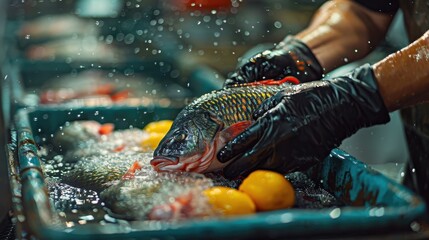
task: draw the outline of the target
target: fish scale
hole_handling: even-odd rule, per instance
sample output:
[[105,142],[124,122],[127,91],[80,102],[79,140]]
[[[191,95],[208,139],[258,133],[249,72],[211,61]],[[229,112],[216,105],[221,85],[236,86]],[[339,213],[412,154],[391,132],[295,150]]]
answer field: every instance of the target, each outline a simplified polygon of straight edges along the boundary
[[284,83],[279,85],[253,85],[249,84],[245,85],[240,85],[220,90],[216,90],[206,94],[195,100],[184,109],[188,110],[197,109],[203,109],[215,113],[222,118],[226,126],[230,126],[230,125],[240,121],[251,120],[253,113],[262,102],[287,86],[291,83]]

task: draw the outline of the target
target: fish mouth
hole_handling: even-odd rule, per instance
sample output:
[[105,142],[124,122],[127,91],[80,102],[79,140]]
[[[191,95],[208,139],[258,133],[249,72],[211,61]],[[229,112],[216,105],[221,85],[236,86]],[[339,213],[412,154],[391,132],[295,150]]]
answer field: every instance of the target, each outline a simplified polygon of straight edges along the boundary
[[180,168],[179,163],[179,157],[175,157],[157,156],[158,157],[154,157],[150,162],[150,163],[156,171],[172,171],[177,170]]
[[150,162],[156,172],[171,172],[175,171],[194,172],[200,173],[204,172],[208,168],[212,161],[215,155],[215,144],[213,145],[206,145],[203,153],[184,157],[166,156],[155,156]]

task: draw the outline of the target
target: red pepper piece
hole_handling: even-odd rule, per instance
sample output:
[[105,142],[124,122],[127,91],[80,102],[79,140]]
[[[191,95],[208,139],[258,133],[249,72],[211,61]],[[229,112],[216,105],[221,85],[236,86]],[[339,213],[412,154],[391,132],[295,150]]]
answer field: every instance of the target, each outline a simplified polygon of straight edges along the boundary
[[135,175],[135,173],[137,170],[141,170],[142,168],[142,167],[138,161],[135,161],[132,165],[122,177],[123,180],[126,180],[133,179]]
[[106,123],[106,124],[101,125],[98,131],[99,134],[102,135],[106,135],[112,133],[114,129],[114,124],[110,123]]

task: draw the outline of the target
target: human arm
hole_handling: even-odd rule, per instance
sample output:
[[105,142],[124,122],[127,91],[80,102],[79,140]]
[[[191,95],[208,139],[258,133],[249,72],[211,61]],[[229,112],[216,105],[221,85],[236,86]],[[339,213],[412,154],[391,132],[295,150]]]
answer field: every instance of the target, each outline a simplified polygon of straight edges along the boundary
[[409,106],[417,104],[422,102],[429,101],[429,30],[424,35],[406,47],[390,55],[377,63],[373,67],[375,76],[376,76],[379,87],[379,91],[383,98],[386,106],[389,111],[397,110]]
[[328,72],[347,63],[363,58],[375,48],[385,36],[391,21],[393,17],[393,13],[382,13],[371,10],[353,1],[347,0],[334,0],[326,3],[316,12],[309,26],[295,36],[309,47],[327,73]]
[[287,88],[263,103],[254,115],[255,123],[226,145],[218,154],[218,160],[230,163],[224,170],[226,176],[232,178],[260,168],[286,172],[303,169],[316,163],[328,155],[331,149],[338,146],[345,138],[353,134],[361,128],[384,123],[389,120],[387,112],[429,100],[429,31],[420,38],[402,50],[389,56],[372,66],[368,65],[357,69],[346,75],[327,80],[301,84]]
[[235,83],[250,82],[267,79],[281,79],[288,75],[295,76],[303,82],[307,82],[322,79],[323,73],[329,71],[346,63],[363,57],[371,51],[380,41],[384,35],[392,19],[391,15],[372,11],[352,1],[338,0],[334,0],[326,3],[317,11],[308,27],[294,36],[289,36],[279,43],[273,48],[257,54],[246,63],[238,68],[226,81],[226,85],[231,85]]

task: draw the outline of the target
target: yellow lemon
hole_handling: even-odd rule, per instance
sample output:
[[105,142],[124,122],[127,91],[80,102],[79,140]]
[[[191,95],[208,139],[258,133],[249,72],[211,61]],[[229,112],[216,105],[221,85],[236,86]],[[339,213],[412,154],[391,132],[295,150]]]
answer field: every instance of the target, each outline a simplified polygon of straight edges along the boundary
[[150,132],[147,136],[148,137],[143,138],[143,139],[140,144],[143,149],[147,149],[152,150],[156,149],[156,148],[165,135],[165,133]]
[[255,205],[250,197],[246,194],[235,189],[226,187],[213,187],[203,191],[204,195],[208,198],[209,202],[213,207],[221,212],[225,215],[231,216],[232,215],[239,215],[250,214],[255,212]]
[[264,170],[258,170],[251,173],[248,177],[244,179],[242,183],[239,187],[239,190],[249,195],[255,204],[258,211],[265,211],[289,208],[293,206],[295,202],[295,191],[290,183],[283,175],[276,172]]
[[173,122],[172,120],[162,120],[160,121],[152,122],[146,125],[143,129],[145,131],[149,133],[154,133],[152,132],[158,133],[162,133],[166,134],[171,127]]
[[174,121],[168,120],[162,120],[160,121],[152,122],[146,125],[143,129],[143,131],[147,132],[149,134],[141,141],[141,145],[143,149],[147,149],[152,150],[156,149],[160,142],[167,133],[171,127],[173,122]]

